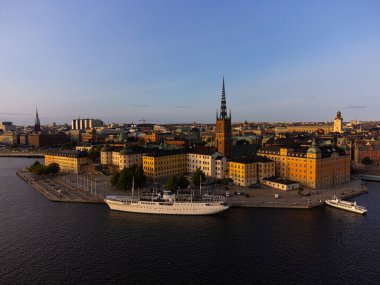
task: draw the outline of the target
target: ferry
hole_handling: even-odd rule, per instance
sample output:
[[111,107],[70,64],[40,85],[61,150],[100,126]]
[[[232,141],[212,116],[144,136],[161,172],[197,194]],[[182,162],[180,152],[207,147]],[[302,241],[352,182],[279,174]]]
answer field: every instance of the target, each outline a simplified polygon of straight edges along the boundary
[[355,202],[344,201],[337,197],[335,197],[332,199],[325,200],[325,203],[330,206],[345,210],[361,214],[365,214],[367,213],[367,209],[365,207],[357,205],[357,203]]
[[228,209],[229,205],[224,196],[208,195],[203,195],[201,200],[193,202],[192,195],[176,195],[171,191],[164,190],[161,196],[152,195],[150,199],[146,197],[121,196],[113,195],[107,196],[104,200],[111,210],[139,213],[154,214],[179,215],[210,215],[219,213]]

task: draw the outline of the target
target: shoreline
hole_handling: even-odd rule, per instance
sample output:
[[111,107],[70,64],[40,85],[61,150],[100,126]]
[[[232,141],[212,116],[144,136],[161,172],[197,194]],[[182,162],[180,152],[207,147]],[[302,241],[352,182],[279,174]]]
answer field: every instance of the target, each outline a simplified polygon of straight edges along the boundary
[[23,152],[0,152],[0,157],[10,157],[27,158],[44,158],[44,154],[42,153]]
[[[263,188],[255,189],[232,187],[230,192],[237,191],[247,193],[243,195],[233,195],[227,199],[232,207],[261,208],[303,209],[310,209],[324,205],[324,201],[335,195],[342,199],[347,199],[368,193],[368,188],[358,179],[342,185],[333,188],[313,190],[314,189],[305,189],[309,192],[301,196],[295,191],[282,191],[267,187]],[[82,189],[72,181],[68,175],[62,175],[37,178],[32,174],[25,170],[21,169],[16,171],[16,175],[18,176],[52,202],[62,202],[77,203],[106,204],[103,200],[104,196],[114,194],[112,193],[104,193],[100,196],[96,188],[90,187],[91,183]]]

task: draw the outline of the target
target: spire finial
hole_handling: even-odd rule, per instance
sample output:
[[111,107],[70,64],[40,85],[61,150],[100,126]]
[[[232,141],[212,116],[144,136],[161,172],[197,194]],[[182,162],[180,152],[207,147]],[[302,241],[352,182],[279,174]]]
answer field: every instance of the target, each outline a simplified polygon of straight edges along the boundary
[[225,87],[224,76],[223,74],[222,89],[222,93],[221,106],[220,117],[222,118],[226,118],[227,116],[226,98],[225,93]]

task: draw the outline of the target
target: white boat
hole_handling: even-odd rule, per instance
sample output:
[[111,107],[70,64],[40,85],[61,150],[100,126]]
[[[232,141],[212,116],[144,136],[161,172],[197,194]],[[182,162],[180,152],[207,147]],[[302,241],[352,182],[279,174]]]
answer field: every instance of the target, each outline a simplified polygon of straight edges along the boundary
[[158,198],[142,199],[140,197],[126,196],[115,196],[117,195],[107,196],[104,200],[112,211],[114,210],[137,213],[157,214],[178,215],[207,215],[216,214],[226,210],[229,208],[229,204],[227,204],[224,196],[204,195],[200,201],[193,201],[192,195],[185,196],[181,199],[179,195],[177,199],[175,194],[170,191],[164,191],[162,197]]
[[337,197],[332,198],[334,199],[325,200],[325,203],[330,206],[345,210],[361,214],[365,214],[367,213],[367,209],[365,207],[357,205],[357,203],[355,202],[344,201]]

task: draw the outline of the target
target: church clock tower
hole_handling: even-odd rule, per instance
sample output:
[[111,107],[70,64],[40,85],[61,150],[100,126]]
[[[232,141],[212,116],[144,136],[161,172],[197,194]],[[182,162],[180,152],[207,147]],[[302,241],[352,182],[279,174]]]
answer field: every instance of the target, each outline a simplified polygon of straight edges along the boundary
[[227,115],[227,111],[225,91],[224,77],[223,76],[222,93],[222,97],[221,101],[220,114],[217,110],[216,119],[216,148],[219,153],[228,158],[230,158],[232,154],[232,144],[231,121],[231,109],[229,115]]

